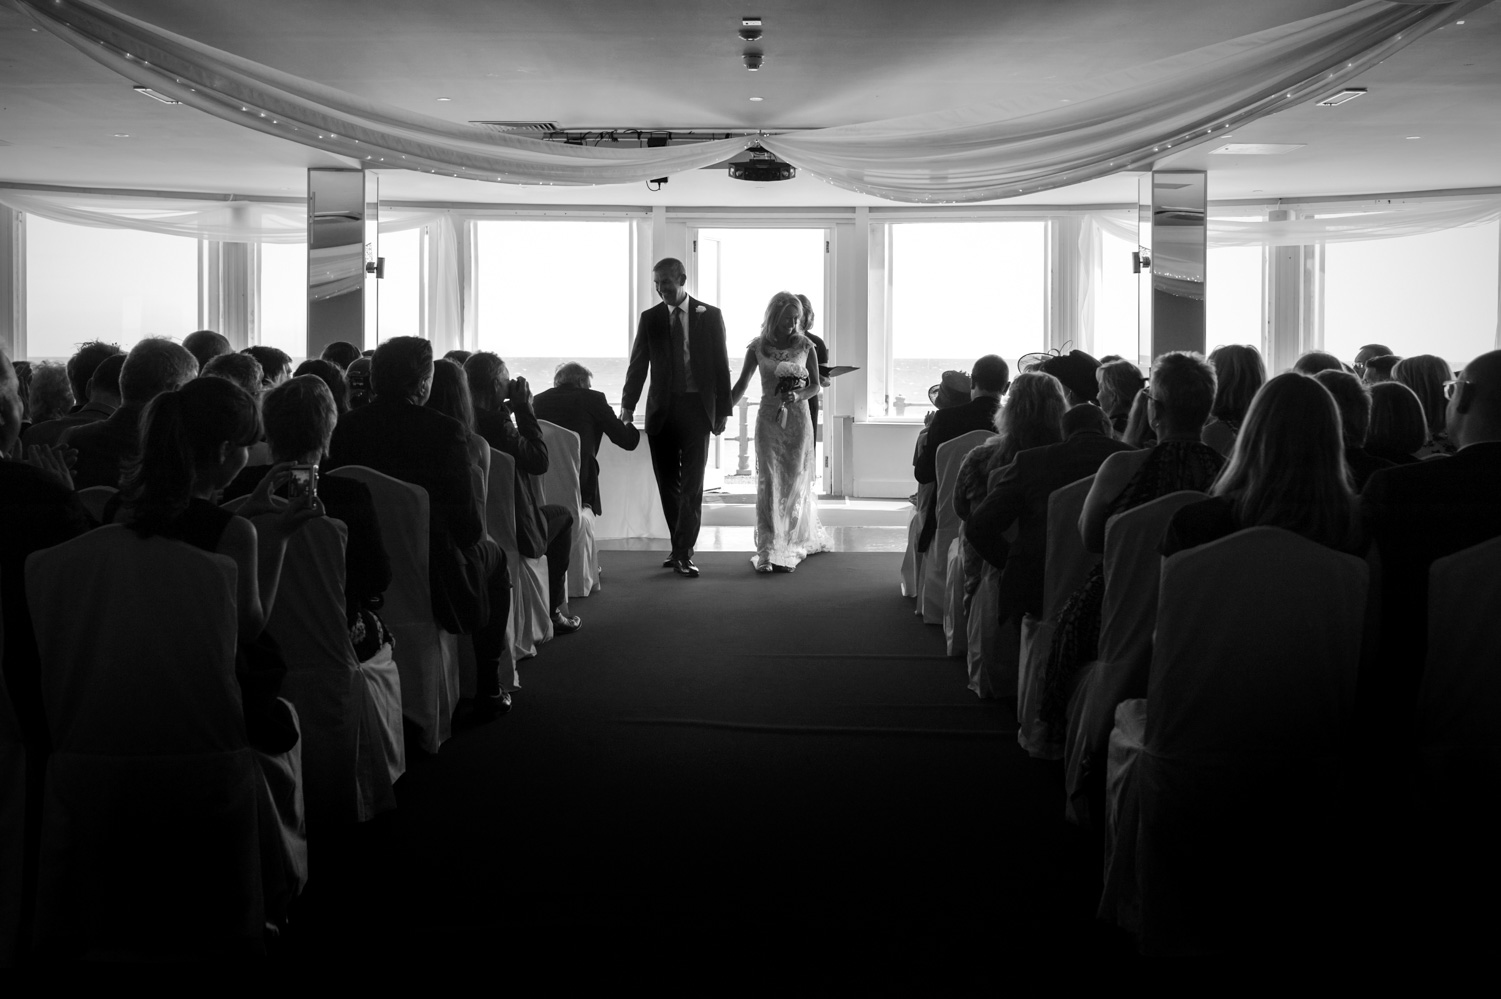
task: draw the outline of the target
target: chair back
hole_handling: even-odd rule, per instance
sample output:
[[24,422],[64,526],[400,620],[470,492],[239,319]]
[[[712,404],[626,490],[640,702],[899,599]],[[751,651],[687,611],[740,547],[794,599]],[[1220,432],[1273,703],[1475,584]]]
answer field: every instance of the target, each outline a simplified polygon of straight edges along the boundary
[[1102,607],[1098,658],[1103,662],[1125,664],[1146,662],[1149,655],[1155,621],[1161,555],[1160,546],[1169,522],[1180,508],[1205,498],[1203,493],[1186,490],[1166,495],[1115,516],[1107,523],[1104,562],[1105,588]]
[[1368,572],[1365,562],[1279,528],[1255,527],[1170,557],[1162,568],[1156,639],[1149,682],[1146,745],[1155,754],[1184,758],[1270,757],[1277,754],[1311,757],[1335,747],[1351,714],[1363,628]]
[[954,509],[954,498],[960,466],[968,452],[995,435],[989,431],[977,430],[968,432],[939,446],[935,460],[936,474],[936,531],[933,544],[928,552],[936,552],[940,559],[944,557],[949,543],[958,533],[960,521]]
[[548,469],[540,482],[545,503],[564,507],[573,515],[575,524],[579,523],[579,509],[581,504],[580,477],[581,444],[579,436],[576,432],[545,420],[538,420],[548,455]]
[[429,570],[429,538],[430,522],[429,497],[422,487],[400,480],[365,466],[344,466],[331,471],[330,475],[356,480],[367,486],[378,511],[381,537],[391,563],[392,579],[385,595],[383,615],[389,627],[416,621],[430,626],[433,619]]
[[1421,745],[1453,745],[1476,751],[1486,747],[1490,756],[1501,762],[1501,735],[1495,720],[1501,713],[1501,632],[1494,619],[1501,604],[1501,536],[1435,561],[1430,570],[1427,656],[1419,694],[1418,729]]
[[104,510],[110,499],[116,495],[118,491],[115,487],[107,486],[91,486],[77,491],[77,495],[80,501],[94,521],[102,523]]
[[1047,529],[1044,586],[1043,619],[1054,619],[1068,598],[1082,583],[1101,556],[1085,551],[1078,525],[1084,502],[1094,481],[1093,474],[1055,490],[1050,494],[1047,505]]
[[471,491],[480,514],[482,529],[487,530],[487,510],[489,471],[493,450],[487,446],[483,450],[483,454],[478,464],[471,464],[470,469]]
[[515,522],[515,463],[513,458],[504,452],[491,448],[486,513],[487,533],[507,555],[509,559],[519,558]]

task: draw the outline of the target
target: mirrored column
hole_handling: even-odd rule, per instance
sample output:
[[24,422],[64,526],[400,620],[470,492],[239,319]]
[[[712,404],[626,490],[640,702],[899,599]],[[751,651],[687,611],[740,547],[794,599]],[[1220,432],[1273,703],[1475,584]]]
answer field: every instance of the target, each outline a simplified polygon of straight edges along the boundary
[[1206,351],[1207,175],[1200,171],[1162,171],[1143,176],[1140,181],[1139,214],[1140,268],[1139,299],[1139,328],[1143,367],[1166,350]]
[[378,214],[377,176],[355,169],[319,169],[308,170],[308,292],[307,357],[319,357],[327,343],[348,341],[364,349],[375,346],[377,326]]

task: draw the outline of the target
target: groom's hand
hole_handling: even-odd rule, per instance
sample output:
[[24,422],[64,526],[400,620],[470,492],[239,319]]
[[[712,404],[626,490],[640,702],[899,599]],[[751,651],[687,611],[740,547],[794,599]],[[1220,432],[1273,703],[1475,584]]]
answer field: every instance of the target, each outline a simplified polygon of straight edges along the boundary
[[634,415],[633,410],[622,407],[619,412],[619,418],[623,424],[632,424]]
[[716,436],[722,435],[726,428],[727,422],[727,417],[720,417],[715,422],[713,426],[713,434]]

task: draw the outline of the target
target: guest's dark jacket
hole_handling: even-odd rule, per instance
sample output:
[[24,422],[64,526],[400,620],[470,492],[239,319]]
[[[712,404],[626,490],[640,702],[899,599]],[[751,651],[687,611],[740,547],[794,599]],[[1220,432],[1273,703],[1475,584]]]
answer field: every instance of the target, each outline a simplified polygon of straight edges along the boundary
[[61,442],[78,450],[77,462],[73,470],[74,488],[81,489],[96,486],[119,487],[123,465],[136,457],[139,446],[139,424],[144,405],[124,404],[106,419],[73,427],[62,435]]
[[[805,331],[803,335],[807,337],[814,345],[817,362],[820,366],[828,366],[830,362],[830,354],[825,341],[813,333]],[[815,429],[815,440],[822,440],[821,429],[818,419],[821,403],[826,396],[821,392],[808,400],[810,419],[810,423]]]
[[0,552],[0,610],[3,614],[3,677],[20,725],[22,739],[39,753],[48,747],[47,730],[41,701],[40,666],[25,590],[25,561],[31,553],[60,544],[89,530],[93,525],[76,495],[46,473],[21,462],[0,459]]
[[[994,475],[986,497],[971,513],[965,524],[965,536],[973,547],[990,563],[1001,569],[1000,598],[1002,620],[1025,613],[1041,618],[1043,608],[1047,535],[1047,511],[1049,496],[1056,490],[1095,473],[1109,455],[1132,448],[1097,431],[1077,431],[1064,442],[1020,451],[1010,463]],[[1014,522],[1017,526],[1016,540],[1009,546],[1003,536]]]
[[523,557],[538,558],[545,554],[548,527],[543,508],[540,477],[548,471],[549,457],[535,413],[525,406],[513,408],[507,403],[502,403],[501,408],[494,410],[475,409],[477,432],[495,449],[511,456],[515,462],[515,505],[518,551]]
[[1381,648],[1388,679],[1396,683],[1395,695],[1409,706],[1426,650],[1429,569],[1435,560],[1501,535],[1501,440],[1468,445],[1450,457],[1428,460],[1374,472],[1360,496],[1367,536],[1375,543],[1381,565]]
[[640,441],[640,432],[635,425],[622,423],[602,392],[565,384],[545,391],[533,398],[536,417],[573,431],[579,435],[581,448],[580,481],[581,500],[598,516],[601,512],[597,455],[602,435],[624,450],[634,450]]
[[[936,459],[938,448],[943,444],[974,430],[994,431],[994,418],[1001,402],[998,398],[982,396],[960,406],[935,411],[927,428],[914,462],[914,476],[919,484],[936,483]],[[926,552],[936,531],[936,489],[918,514],[922,519],[917,546],[919,551]]]
[[114,407],[98,403],[87,403],[62,417],[33,424],[22,436],[22,444],[26,446],[45,446],[57,444],[65,433],[74,427],[106,420],[114,411]]
[[1396,463],[1369,453],[1362,447],[1346,444],[1344,450],[1345,463],[1350,474],[1354,490],[1359,493],[1365,486],[1372,474],[1382,469],[1395,467]]
[[344,415],[336,426],[322,470],[326,472],[348,465],[363,465],[427,490],[429,502],[430,579],[437,603],[440,594],[467,589],[457,552],[478,544],[485,535],[481,515],[472,487],[467,430],[457,421],[430,408],[395,399],[377,399],[369,405]]
[[[384,594],[391,582],[391,565],[380,534],[378,514],[368,487],[363,482],[334,476],[319,478],[318,494],[328,516],[345,523],[347,531],[345,562],[345,586],[347,610],[350,620],[360,607],[371,606]],[[224,490],[222,500],[226,502],[252,493],[274,465],[247,466]]]

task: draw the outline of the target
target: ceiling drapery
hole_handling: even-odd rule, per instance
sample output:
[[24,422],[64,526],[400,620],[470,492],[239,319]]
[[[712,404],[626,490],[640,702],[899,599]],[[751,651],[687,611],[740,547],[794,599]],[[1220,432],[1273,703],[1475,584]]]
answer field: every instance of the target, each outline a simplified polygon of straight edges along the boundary
[[[1124,170],[1143,170],[1171,151],[1213,139],[1215,133],[1326,95],[1424,34],[1490,1],[1361,0],[1347,7],[1059,90],[1045,102],[1001,100],[882,121],[761,137],[760,144],[806,172],[848,189],[900,202],[953,203],[994,200],[1078,183]],[[740,138],[655,148],[570,146],[482,129],[375,102],[225,52],[121,14],[94,0],[7,0],[53,33],[122,75],[217,117],[351,159],[375,169],[402,169],[483,181],[532,185],[593,185],[631,183],[724,162],[755,139]]]

